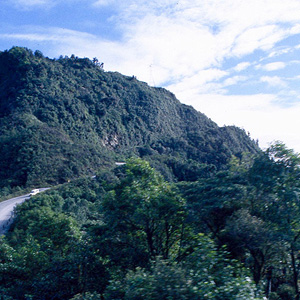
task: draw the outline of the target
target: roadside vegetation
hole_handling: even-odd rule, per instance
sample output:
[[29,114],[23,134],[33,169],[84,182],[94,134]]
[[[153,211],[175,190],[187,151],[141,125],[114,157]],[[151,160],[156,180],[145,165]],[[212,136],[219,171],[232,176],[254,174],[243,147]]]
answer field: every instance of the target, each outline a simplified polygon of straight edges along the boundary
[[203,114],[179,102],[173,94],[161,88],[153,88],[131,76],[124,76],[115,72],[106,72],[98,59],[79,58],[75,56],[49,59],[40,52],[18,47],[0,53],[0,200],[26,193],[36,187],[53,187],[48,191],[34,196],[16,208],[16,217],[8,233],[0,239],[0,298],[4,300],[50,300],[91,299],[112,300],[263,300],[300,300],[299,274],[300,270],[300,156],[280,142],[276,142],[265,151],[260,150],[257,143],[242,129],[232,126],[219,127]]
[[30,192],[31,189],[29,188],[19,187],[19,186],[11,188],[10,186],[7,186],[0,189],[0,202],[16,197],[21,196]]
[[193,299],[246,300],[267,298],[272,300],[299,299],[300,208],[299,199],[300,177],[300,156],[280,143],[276,143],[263,153],[254,156],[247,154],[240,158],[233,157],[227,169],[191,182],[169,182],[145,161],[138,158],[128,159],[124,165],[98,172],[96,178],[79,179],[33,197],[18,208],[16,220],[7,236],[2,239],[0,247],[0,290],[5,299],[105,299],[110,300],[155,299]]

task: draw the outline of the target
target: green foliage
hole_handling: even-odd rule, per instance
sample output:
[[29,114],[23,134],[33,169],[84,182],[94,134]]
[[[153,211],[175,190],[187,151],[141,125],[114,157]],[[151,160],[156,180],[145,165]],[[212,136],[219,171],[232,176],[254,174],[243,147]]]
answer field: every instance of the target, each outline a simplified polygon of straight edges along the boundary
[[140,299],[153,300],[171,300],[182,299],[191,300],[196,299],[241,300],[259,299],[255,297],[255,288],[253,284],[245,271],[236,265],[236,263],[226,258],[225,254],[217,250],[215,245],[212,240],[204,236],[198,236],[199,243],[192,255],[188,256],[187,260],[179,264],[173,262],[169,260],[163,260],[159,258],[152,262],[150,270],[138,268],[134,271],[129,271],[124,279],[113,280],[108,288],[106,292],[106,299],[111,300],[121,299],[128,300],[136,300]]
[[218,237],[226,224],[226,219],[231,216],[233,212],[243,207],[248,202],[247,197],[248,193],[244,178],[233,176],[229,171],[216,173],[214,177],[201,179],[195,182],[185,182],[180,184],[179,187],[182,192],[184,197],[187,201],[187,204],[190,212],[189,217],[189,221],[193,223],[194,228],[197,228],[197,232],[208,232],[212,233],[214,237]]
[[102,299],[101,295],[95,293],[91,293],[87,292],[88,293],[78,294],[76,295],[72,298],[69,300],[102,300],[103,298]]
[[[229,250],[233,253],[235,257],[245,261],[245,262],[251,269],[255,283],[258,284],[263,276],[267,271],[271,264],[276,262],[279,258],[278,254],[280,247],[280,245],[277,234],[273,232],[272,228],[268,223],[257,217],[252,215],[246,209],[242,209],[237,211],[228,219],[222,238],[224,242],[228,245]],[[246,257],[248,252],[252,257]]]
[[34,299],[68,299],[76,294],[88,291],[102,293],[106,285],[109,276],[105,266],[107,262],[97,254],[89,239],[84,233],[82,226],[101,217],[96,208],[99,206],[97,198],[101,198],[101,190],[97,181],[93,179],[81,179],[65,185],[57,189],[52,189],[33,197],[17,208],[17,217],[6,239],[1,241],[1,245],[5,250],[6,259],[0,258],[0,291],[16,299],[23,299],[25,294]]
[[189,211],[188,222],[195,232],[204,232],[211,233],[220,246],[226,244],[232,256],[242,262],[250,269],[256,285],[264,291],[267,297],[277,299],[294,299],[298,300],[300,295],[299,278],[300,229],[299,224],[300,214],[299,197],[300,171],[299,167],[300,161],[299,155],[280,142],[276,142],[268,149],[252,158],[249,154],[233,157],[227,171],[216,172],[214,177],[201,178],[194,182],[183,182],[178,185],[186,200]]
[[[0,53],[0,185],[3,196],[18,186],[24,187],[71,182],[34,197],[17,209],[17,217],[7,236],[0,241],[0,292],[4,299],[102,299],[198,299],[255,299],[255,289],[249,274],[237,260],[250,269],[252,278],[269,298],[290,299],[299,295],[298,281],[299,273],[299,156],[279,142],[253,160],[252,155],[259,151],[257,146],[243,130],[231,126],[220,128],[205,116],[188,106],[180,104],[173,94],[161,88],[152,88],[136,79],[100,69],[93,61],[72,56],[51,60],[38,51],[34,52],[24,48],[15,47]],[[113,169],[116,161],[127,161],[126,165]],[[82,175],[89,176],[84,179],[72,181]],[[212,235],[213,241],[201,232]],[[222,247],[227,244],[228,254]]]
[[18,186],[13,187],[7,186],[6,186],[0,189],[0,202],[5,200],[9,199],[22,195],[28,191],[26,190],[25,190]]
[[[81,179],[48,191],[35,196],[18,207],[16,219],[9,233],[0,243],[0,292],[8,299],[72,299],[199,299],[227,300],[238,299],[255,299],[256,288],[253,284],[246,269],[230,256],[235,252],[229,254],[204,234],[199,234],[200,218],[195,222],[191,217],[193,206],[188,206],[174,185],[169,183],[146,162],[138,158],[127,160],[125,165],[101,172],[94,178]],[[226,189],[217,195],[225,200],[227,206],[234,205],[233,212],[238,206],[229,200],[235,193],[233,187],[238,181],[240,186],[245,179],[239,181],[231,176],[228,183],[226,180],[228,173],[220,173],[215,180],[207,179],[209,187],[207,195],[221,183]],[[222,200],[209,207],[206,212],[215,210]],[[230,227],[229,223],[222,226],[222,234]],[[239,220],[239,216],[232,215],[232,222]],[[241,244],[239,248],[246,252]],[[199,182],[203,187],[204,181]]]
[[[40,51],[33,52],[25,48],[16,47],[0,53],[0,187],[9,186],[29,186],[62,183],[83,175],[93,175],[97,169],[113,165],[115,161],[123,160],[134,155],[144,157],[160,170],[168,179],[179,180],[195,180],[202,176],[212,168],[222,169],[232,155],[246,151],[257,152],[258,148],[243,130],[233,127],[220,128],[204,115],[187,106],[180,103],[173,94],[161,88],[152,88],[144,83],[118,73],[106,72],[89,59],[72,56],[52,60],[43,56]],[[168,158],[161,165],[160,154]]]
[[[174,257],[178,256],[180,249],[180,242],[183,237],[182,232],[183,223],[185,218],[185,204],[183,200],[176,192],[147,162],[140,159],[130,159],[124,167],[124,178],[121,178],[119,183],[108,193],[102,204],[103,213],[108,232],[107,240],[111,243],[111,247],[115,249],[120,249],[121,253],[124,251],[123,255],[117,254],[126,258],[126,264],[133,266],[147,263],[147,260],[156,256],[161,256],[164,258]],[[131,245],[131,253],[126,253],[128,248],[122,249],[121,244]]]

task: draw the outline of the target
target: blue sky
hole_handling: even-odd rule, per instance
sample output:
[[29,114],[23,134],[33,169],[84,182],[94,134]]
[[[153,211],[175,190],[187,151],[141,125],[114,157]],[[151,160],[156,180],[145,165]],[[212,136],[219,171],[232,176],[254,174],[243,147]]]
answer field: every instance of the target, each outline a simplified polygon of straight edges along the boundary
[[103,63],[106,71],[117,71],[126,75],[133,75],[152,86],[162,86],[173,92],[181,102],[191,105],[208,116],[220,126],[227,125],[234,125],[244,128],[264,149],[273,140],[281,140],[290,148],[300,152],[300,53],[300,0],[178,0],[33,0],[0,0],[0,52],[15,46],[24,46],[34,50],[40,50],[50,58],[74,54],[80,57],[98,58]]

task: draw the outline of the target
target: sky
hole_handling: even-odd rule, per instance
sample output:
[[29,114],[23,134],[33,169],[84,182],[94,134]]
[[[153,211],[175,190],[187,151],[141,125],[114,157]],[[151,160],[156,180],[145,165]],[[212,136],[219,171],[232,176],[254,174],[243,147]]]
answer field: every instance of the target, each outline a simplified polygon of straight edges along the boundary
[[95,58],[104,63],[104,71],[116,71],[125,75],[134,76],[152,86],[165,88],[173,92],[181,102],[190,105],[210,118],[220,126],[233,125],[243,128],[253,139],[258,141],[261,148],[266,149],[273,141],[282,141],[288,147],[300,153],[300,0],[151,0],[0,0],[0,51],[7,50],[14,46],[21,46],[40,51],[50,58],[57,58],[61,55]]

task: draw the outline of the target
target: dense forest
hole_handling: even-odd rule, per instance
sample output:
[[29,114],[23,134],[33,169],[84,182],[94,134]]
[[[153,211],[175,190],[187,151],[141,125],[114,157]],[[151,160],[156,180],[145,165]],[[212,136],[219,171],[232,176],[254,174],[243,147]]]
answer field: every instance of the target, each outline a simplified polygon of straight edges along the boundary
[[0,188],[22,186],[51,185],[65,182],[83,175],[93,175],[100,168],[110,167],[117,161],[122,161],[133,156],[145,158],[170,181],[185,180],[194,180],[210,169],[222,169],[233,155],[239,155],[246,151],[253,153],[259,151],[258,147],[243,130],[233,126],[219,127],[207,117],[189,106],[180,103],[173,94],[163,88],[153,88],[135,78],[121,75],[115,72],[105,72],[98,64],[86,58],[79,58],[74,56],[51,59],[44,57],[40,51],[33,52],[25,48],[15,47],[8,51],[0,52]]
[[94,61],[73,56],[48,59],[41,52],[15,47],[8,51],[0,52],[0,184],[2,195],[32,187],[47,185],[50,189],[31,198],[16,208],[16,217],[8,233],[0,239],[0,300],[62,300],[66,299],[147,300],[300,300],[300,202],[300,156],[280,142],[275,142],[265,151],[260,150],[255,142],[242,130],[233,126],[220,128],[203,114],[179,102],[174,95],[164,89],[151,87],[135,78],[105,71]]
[[233,157],[226,170],[218,171],[208,178],[204,177],[195,181],[167,182],[147,161],[137,158],[128,159],[125,165],[99,171],[95,178],[82,178],[49,190],[45,193],[34,196],[17,209],[17,216],[8,234],[2,239],[0,247],[0,289],[3,299],[82,299],[131,300],[135,299],[168,300],[183,299],[244,300],[259,299],[286,300],[299,299],[300,241],[300,211],[299,198],[300,176],[300,156],[279,143],[271,146],[267,151],[255,156],[245,154],[241,159]]

